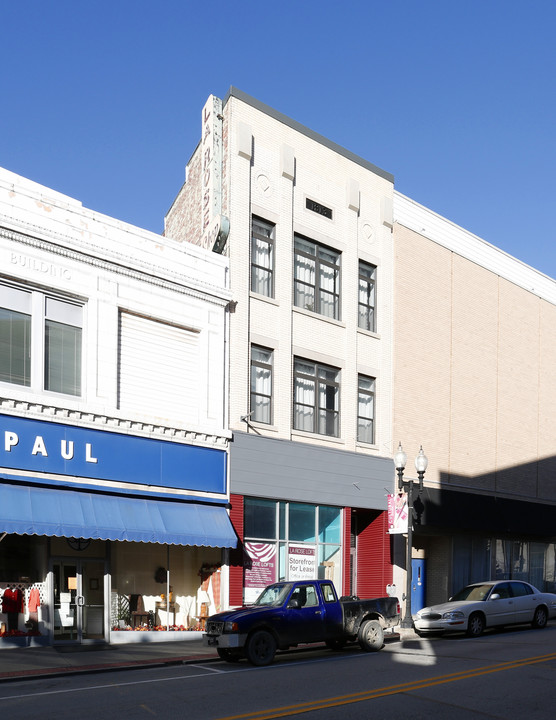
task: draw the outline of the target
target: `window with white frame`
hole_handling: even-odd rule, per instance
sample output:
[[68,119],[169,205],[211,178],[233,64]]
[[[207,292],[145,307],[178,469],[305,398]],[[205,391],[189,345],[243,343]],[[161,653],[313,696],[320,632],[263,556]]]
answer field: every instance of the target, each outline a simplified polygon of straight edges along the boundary
[[251,291],[269,297],[274,297],[274,246],[275,226],[257,217],[252,217],[251,250]]
[[294,240],[294,306],[302,308],[338,320],[340,319],[340,253],[310,240],[299,235],[295,235]]
[[269,349],[253,345],[251,351],[250,405],[251,420],[258,422],[272,424],[272,382],[273,360],[273,351]]
[[374,443],[375,429],[375,384],[376,382],[375,378],[359,375],[358,378],[358,397],[357,438],[359,442]]
[[297,358],[294,361],[294,429],[335,437],[339,436],[339,400],[340,386],[339,381],[340,371],[335,368],[305,360]]
[[245,602],[253,602],[266,584],[277,581],[296,580],[304,573],[310,578],[326,579],[335,583],[337,589],[341,588],[342,568],[342,515],[340,507],[246,497],[244,501],[244,547],[251,561],[245,568],[244,582]]
[[358,326],[363,329],[376,333],[376,277],[377,267],[365,262],[359,261],[359,286],[358,309]]
[[81,396],[82,372],[82,340],[83,308],[81,304],[41,292],[0,283],[0,381],[26,387],[38,392],[43,390],[77,396]]

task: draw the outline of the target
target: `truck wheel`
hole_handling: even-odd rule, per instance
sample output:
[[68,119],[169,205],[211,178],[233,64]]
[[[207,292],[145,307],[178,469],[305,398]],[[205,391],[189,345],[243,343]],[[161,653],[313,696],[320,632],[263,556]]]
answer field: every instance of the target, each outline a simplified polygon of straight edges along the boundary
[[273,662],[277,646],[276,642],[272,634],[265,630],[257,630],[248,639],[245,648],[245,653],[247,658],[250,663],[256,666],[263,666],[268,665]]
[[239,662],[241,658],[241,654],[237,651],[229,648],[217,648],[217,652],[220,658],[228,662],[233,663]]
[[362,650],[368,652],[380,650],[384,643],[384,634],[383,629],[379,621],[375,620],[369,620],[363,622],[360,627],[358,635],[358,641]]

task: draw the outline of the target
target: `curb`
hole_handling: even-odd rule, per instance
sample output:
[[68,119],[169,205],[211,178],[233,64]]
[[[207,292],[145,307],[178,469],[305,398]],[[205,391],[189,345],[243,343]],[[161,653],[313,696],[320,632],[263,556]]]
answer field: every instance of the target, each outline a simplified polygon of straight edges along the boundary
[[[168,666],[186,665],[200,662],[209,663],[221,661],[217,655],[200,654],[193,656],[181,656],[157,659],[133,660],[99,664],[49,668],[37,668],[26,670],[9,671],[0,673],[0,683],[12,681],[62,677],[73,675],[79,675],[140,669]],[[385,634],[385,644],[406,639],[405,633],[391,632]],[[296,650],[303,650],[307,648],[296,648]]]
[[76,667],[38,668],[33,669],[12,671],[0,673],[0,683],[9,681],[41,679],[47,677],[52,678],[72,675],[89,674],[139,669],[146,669],[154,667],[183,665],[200,662],[213,662],[221,659],[216,656],[201,655],[187,658],[182,657],[127,661],[94,665],[84,665]]

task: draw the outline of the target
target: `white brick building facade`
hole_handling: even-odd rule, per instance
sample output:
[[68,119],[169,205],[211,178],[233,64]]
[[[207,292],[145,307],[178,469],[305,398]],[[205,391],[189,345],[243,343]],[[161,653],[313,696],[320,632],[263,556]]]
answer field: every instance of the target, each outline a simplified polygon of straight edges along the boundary
[[[230,426],[237,436],[231,450],[231,490],[240,506],[248,497],[286,503],[288,508],[301,501],[336,507],[342,518],[337,527],[341,557],[334,557],[334,577],[339,591],[370,593],[370,569],[357,569],[370,550],[361,533],[371,524],[383,523],[386,504],[385,486],[391,484],[392,428],[392,218],[393,177],[233,88],[222,105],[221,118],[212,134],[222,136],[222,213],[229,221],[230,230],[225,251],[230,260],[230,286],[236,307],[231,317],[230,364]],[[188,164],[186,182],[166,217],[165,234],[173,239],[201,244],[206,243],[203,178],[211,172],[206,132]],[[254,287],[252,273],[259,272],[252,243],[254,222],[262,223],[272,235],[270,291],[264,283]],[[261,349],[269,362],[272,388],[265,417],[259,420],[252,379],[255,354]],[[360,263],[374,271],[374,324],[371,330],[359,326]],[[302,383],[311,386],[311,379],[296,379],[296,366],[334,375],[334,384],[322,389],[324,408],[310,391],[305,392],[308,404],[301,408]],[[363,381],[373,388],[372,435],[358,432],[358,410],[364,403],[359,385]],[[380,555],[373,592],[383,594],[392,570]],[[319,278],[319,259],[314,261],[307,287],[311,258],[298,261],[296,251],[299,242],[323,257]],[[309,470],[293,445],[306,447],[306,454],[322,449],[319,459]],[[278,542],[282,564],[289,548],[270,530],[264,540]],[[361,522],[358,531],[351,507],[374,515]],[[382,526],[375,530],[382,547],[390,544]],[[328,416],[329,428],[313,419],[320,413]],[[351,461],[358,465],[353,475],[343,471]],[[262,465],[253,474],[253,464],[262,453]],[[313,534],[303,540],[309,545],[319,545]],[[323,297],[329,284],[335,301]],[[280,564],[275,579],[288,575]],[[332,256],[336,266],[323,265]],[[299,300],[306,291],[311,301]]]
[[[228,259],[199,248],[180,244],[91,211],[74,200],[1,169],[0,174],[0,420],[2,460],[0,464],[0,534],[4,532],[0,565],[0,594],[15,592],[22,603],[13,611],[0,615],[6,633],[39,631],[36,642],[90,642],[133,638],[133,634],[119,631],[131,624],[194,627],[202,614],[221,606],[220,590],[201,591],[200,567],[219,568],[224,561],[223,548],[235,546],[236,540],[228,518],[227,456],[230,433],[227,427]],[[173,602],[168,608],[160,598],[172,584]],[[163,568],[162,581],[155,579],[156,568]],[[40,600],[38,608],[30,600],[31,593]]]

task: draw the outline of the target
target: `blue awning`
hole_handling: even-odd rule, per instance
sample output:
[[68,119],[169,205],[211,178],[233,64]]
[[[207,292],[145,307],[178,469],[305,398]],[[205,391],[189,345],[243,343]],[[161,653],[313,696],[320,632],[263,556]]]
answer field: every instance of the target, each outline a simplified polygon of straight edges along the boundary
[[9,484],[0,484],[0,532],[30,535],[39,535],[107,540],[216,547],[236,547],[237,538],[225,508],[191,503],[119,496]]

